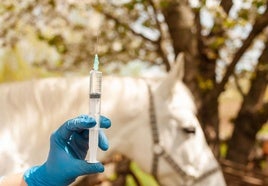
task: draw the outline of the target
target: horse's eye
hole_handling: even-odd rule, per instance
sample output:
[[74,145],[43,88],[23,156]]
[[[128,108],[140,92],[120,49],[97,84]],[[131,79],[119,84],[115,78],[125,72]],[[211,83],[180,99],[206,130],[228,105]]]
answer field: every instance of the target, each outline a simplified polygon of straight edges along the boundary
[[189,126],[187,127],[182,127],[183,132],[187,133],[188,134],[195,134],[196,130],[197,129],[193,126]]

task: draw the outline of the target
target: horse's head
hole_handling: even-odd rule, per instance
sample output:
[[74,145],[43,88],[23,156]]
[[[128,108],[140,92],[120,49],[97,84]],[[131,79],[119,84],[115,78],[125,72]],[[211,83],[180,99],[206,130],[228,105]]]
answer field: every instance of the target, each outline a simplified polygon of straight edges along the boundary
[[217,163],[206,142],[204,136],[202,129],[196,115],[196,109],[193,97],[187,87],[182,83],[183,71],[183,55],[179,55],[176,62],[171,71],[159,86],[154,90],[155,113],[157,121],[157,125],[159,132],[160,144],[169,158],[173,160],[177,167],[177,169],[181,169],[179,174],[186,176],[195,177],[196,179],[201,178],[203,174],[217,168]]

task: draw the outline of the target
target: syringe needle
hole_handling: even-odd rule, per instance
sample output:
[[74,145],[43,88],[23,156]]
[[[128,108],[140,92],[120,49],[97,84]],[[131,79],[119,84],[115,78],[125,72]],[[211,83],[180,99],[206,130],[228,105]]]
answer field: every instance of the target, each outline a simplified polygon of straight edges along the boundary
[[99,63],[98,56],[99,55],[95,54],[94,61],[94,65],[93,69],[97,71],[98,69]]

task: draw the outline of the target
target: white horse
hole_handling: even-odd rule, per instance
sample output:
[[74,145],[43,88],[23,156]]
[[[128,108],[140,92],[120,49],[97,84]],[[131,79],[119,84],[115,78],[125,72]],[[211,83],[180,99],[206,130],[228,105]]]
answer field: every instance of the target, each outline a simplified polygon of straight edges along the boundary
[[[202,130],[195,114],[196,110],[191,94],[181,80],[183,73],[181,69],[182,58],[180,55],[179,60],[168,75],[162,80],[152,80],[139,78],[121,77],[103,77],[102,114],[110,118],[112,122],[112,127],[106,131],[110,144],[110,149],[106,152],[99,154],[99,160],[103,159],[114,151],[124,154],[135,161],[145,172],[151,172],[152,166],[159,162],[158,167],[154,166],[154,171],[162,185],[173,186],[185,185],[212,186],[224,186],[225,182],[220,168],[205,140]],[[33,165],[40,164],[46,160],[49,146],[49,135],[61,124],[68,119],[88,112],[88,78],[83,76],[78,78],[52,78],[0,85],[0,176],[13,172],[22,171]]]

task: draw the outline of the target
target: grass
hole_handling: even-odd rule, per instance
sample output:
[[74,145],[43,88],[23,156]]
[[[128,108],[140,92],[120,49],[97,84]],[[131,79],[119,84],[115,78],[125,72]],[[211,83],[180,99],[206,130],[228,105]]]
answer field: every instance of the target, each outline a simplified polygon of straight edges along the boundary
[[[133,172],[136,176],[140,182],[142,186],[159,186],[159,185],[156,181],[153,176],[147,173],[146,173],[140,169],[140,168],[135,162],[131,162],[131,163],[130,167]],[[137,186],[133,178],[131,177],[133,176],[128,176],[127,178],[127,182],[126,186]]]

